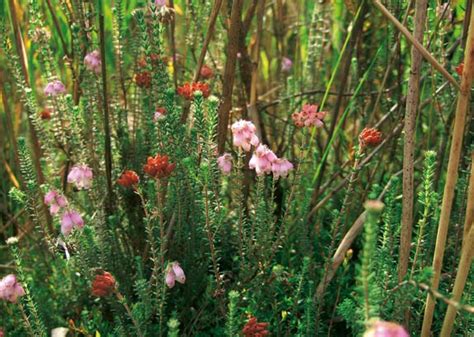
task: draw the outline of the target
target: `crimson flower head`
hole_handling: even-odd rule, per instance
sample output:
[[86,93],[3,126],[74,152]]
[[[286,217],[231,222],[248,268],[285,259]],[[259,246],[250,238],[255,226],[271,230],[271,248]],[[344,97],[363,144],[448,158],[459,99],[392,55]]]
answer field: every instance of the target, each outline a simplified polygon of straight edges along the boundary
[[98,297],[105,297],[109,295],[114,291],[116,284],[115,278],[108,272],[103,272],[96,275],[94,280],[92,284],[92,289],[91,291],[93,296]]
[[138,86],[142,88],[150,88],[152,79],[150,72],[146,71],[143,71],[143,72],[135,74],[135,81],[137,85]]
[[268,336],[269,332],[266,328],[268,327],[269,323],[259,323],[255,317],[250,317],[248,321],[245,325],[242,331],[243,335],[246,337],[259,337]]
[[172,173],[176,166],[176,164],[169,162],[169,158],[165,155],[160,155],[158,154],[154,157],[148,157],[147,162],[143,168],[146,173],[152,177],[159,179],[168,177]]
[[200,71],[200,76],[204,79],[209,79],[213,77],[213,71],[209,66],[205,65],[203,65]]
[[375,146],[381,143],[382,141],[382,136],[381,132],[374,128],[364,128],[360,134],[359,137],[359,142],[361,147],[371,146]]
[[138,184],[139,180],[139,176],[138,175],[135,171],[131,170],[127,170],[122,173],[122,174],[118,180],[117,178],[117,182],[120,186],[128,188],[133,186],[134,185]]
[[462,75],[464,68],[464,63],[460,63],[455,69],[458,75],[461,76],[462,76]]
[[186,99],[187,100],[193,100],[194,98],[194,93],[197,91],[201,91],[203,95],[204,99],[210,96],[210,90],[208,84],[202,82],[188,83],[188,82],[183,85],[179,87],[177,91],[179,95]]
[[41,110],[40,117],[43,120],[47,120],[51,119],[51,113],[50,109],[47,108],[42,111]]

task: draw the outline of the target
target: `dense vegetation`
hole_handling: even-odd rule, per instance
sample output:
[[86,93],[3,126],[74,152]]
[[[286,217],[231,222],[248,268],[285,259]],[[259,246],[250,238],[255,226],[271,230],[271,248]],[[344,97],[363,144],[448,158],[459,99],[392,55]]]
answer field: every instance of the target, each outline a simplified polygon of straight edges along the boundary
[[470,268],[474,254],[474,123],[470,100],[474,69],[474,14],[471,1],[272,0],[7,0],[0,2],[0,81],[2,104],[0,108],[0,336],[69,336],[409,336],[474,336],[473,273]]

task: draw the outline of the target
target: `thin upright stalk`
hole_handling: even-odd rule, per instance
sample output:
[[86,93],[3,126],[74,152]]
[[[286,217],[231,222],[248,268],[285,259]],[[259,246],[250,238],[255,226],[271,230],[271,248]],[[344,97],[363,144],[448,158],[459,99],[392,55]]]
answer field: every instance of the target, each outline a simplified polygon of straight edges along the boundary
[[[471,169],[469,187],[469,194],[466,209],[463,238],[463,242],[458,269],[455,280],[451,298],[454,302],[459,302],[461,299],[474,255],[474,227],[472,226],[474,222],[474,150],[471,155],[472,158],[471,163]],[[457,311],[456,307],[452,305],[449,305],[444,320],[440,336],[443,337],[450,337],[452,331]]]
[[[457,103],[452,140],[442,203],[438,230],[433,260],[433,274],[432,285],[433,289],[438,290],[442,266],[452,206],[458,174],[459,161],[461,156],[464,133],[469,106],[470,92],[474,76],[474,11],[471,11],[471,23],[469,27],[467,42],[464,58],[464,67],[459,95]],[[428,296],[424,314],[421,337],[426,337],[430,336],[435,304],[435,298]]]
[[224,151],[230,112],[232,105],[232,96],[234,84],[236,59],[239,46],[239,38],[241,23],[241,16],[243,5],[243,0],[233,0],[232,7],[227,50],[227,58],[223,78],[222,103],[219,109],[218,136],[218,150],[220,154]]
[[[420,86],[422,57],[421,53],[412,45],[411,52],[411,65],[406,104],[406,109],[404,123],[403,181],[402,223],[401,228],[400,248],[399,253],[398,276],[399,281],[403,280],[407,272],[412,236],[414,205],[414,169],[415,139],[416,119],[420,98]],[[414,35],[415,39],[421,43],[423,42],[424,27],[427,15],[427,0],[417,0],[415,4],[415,22]]]
[[105,57],[106,52],[105,49],[105,39],[104,16],[102,9],[102,1],[99,1],[99,22],[101,59],[102,91],[103,96],[102,98],[104,118],[105,147],[105,158],[107,190],[107,199],[106,207],[107,213],[110,213],[113,206],[113,196],[112,173],[112,155],[111,142],[110,119],[107,90],[106,62]]

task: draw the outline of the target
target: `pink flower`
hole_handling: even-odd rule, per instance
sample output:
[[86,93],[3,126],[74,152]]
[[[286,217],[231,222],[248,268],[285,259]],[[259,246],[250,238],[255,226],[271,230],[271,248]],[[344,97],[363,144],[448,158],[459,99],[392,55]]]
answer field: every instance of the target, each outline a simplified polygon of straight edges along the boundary
[[403,327],[395,323],[382,321],[377,321],[371,324],[370,328],[364,333],[363,337],[409,337],[409,335]]
[[60,81],[59,80],[55,80],[49,83],[48,83],[44,89],[44,94],[47,96],[57,96],[57,95],[66,93],[66,89],[64,84]]
[[74,183],[75,185],[79,190],[84,189],[88,189],[91,187],[92,183],[93,173],[91,169],[85,164],[80,164],[82,165],[77,165],[72,168],[68,175],[67,179],[68,183]]
[[323,126],[322,120],[326,114],[324,111],[318,112],[319,107],[317,105],[309,104],[305,104],[300,112],[296,112],[292,114],[292,118],[294,123],[297,127],[319,127]]
[[25,295],[25,292],[21,284],[17,280],[15,275],[9,274],[3,278],[0,282],[0,299],[13,303],[16,303],[18,297]]
[[4,333],[3,329],[0,328],[0,337],[4,337]]
[[249,167],[251,169],[256,169],[257,176],[265,173],[270,173],[272,170],[272,166],[273,162],[277,160],[277,156],[265,145],[259,145],[254,152],[251,159],[250,158]]
[[217,158],[217,161],[219,168],[223,174],[228,174],[231,172],[232,168],[232,158],[231,154],[227,153],[224,153],[223,155]]
[[154,115],[153,121],[156,122],[165,118],[166,113],[166,109],[161,107],[158,107],[155,112]]
[[56,191],[55,190],[51,190],[45,195],[44,199],[44,203],[49,206],[50,206],[50,211],[51,215],[55,215],[58,213],[60,209],[67,206],[68,204],[67,199]]
[[255,147],[259,145],[259,140],[256,134],[255,135],[256,129],[255,125],[252,122],[244,120],[240,120],[232,124],[231,128],[233,135],[233,142],[234,146],[241,147],[246,151],[250,151],[251,145],[255,146]]
[[279,158],[272,162],[272,172],[275,179],[279,179],[277,178],[282,177],[284,178],[287,177],[289,170],[293,170],[294,166],[291,162],[284,158]]
[[165,281],[167,285],[170,289],[174,287],[176,281],[177,281],[182,284],[184,284],[186,280],[186,278],[183,270],[178,262],[172,262],[172,263],[168,265],[167,272],[165,277]]
[[156,6],[161,7],[166,6],[166,0],[155,0],[155,4]]
[[61,220],[61,231],[64,236],[65,236],[69,235],[74,228],[81,228],[84,226],[84,222],[80,214],[76,211],[72,210],[68,210],[63,213]]
[[291,69],[293,65],[293,63],[291,59],[287,57],[283,57],[281,65],[281,70],[284,72],[289,72]]
[[101,71],[101,64],[102,66],[101,57],[98,49],[87,54],[84,59],[84,63],[87,69],[94,72],[98,75]]

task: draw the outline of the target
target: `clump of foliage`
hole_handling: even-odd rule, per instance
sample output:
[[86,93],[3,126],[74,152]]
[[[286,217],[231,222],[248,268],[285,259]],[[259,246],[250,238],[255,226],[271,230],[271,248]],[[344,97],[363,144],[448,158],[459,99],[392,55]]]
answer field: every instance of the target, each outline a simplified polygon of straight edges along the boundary
[[[47,336],[51,334],[78,336],[381,336],[382,329],[403,336],[452,331],[465,336],[474,334],[474,308],[469,304],[473,278],[471,241],[474,212],[473,145],[474,121],[467,106],[474,73],[471,9],[460,2],[420,1],[414,21],[409,2],[349,1],[261,1],[133,0],[128,1],[12,0],[0,3],[0,84],[1,88],[0,199],[0,336]],[[421,24],[426,30],[422,46],[412,47],[411,32]],[[418,53],[423,53],[419,81],[412,72]],[[413,221],[407,225],[407,195],[412,195]],[[413,160],[403,156],[404,151],[413,151]],[[405,148],[411,136],[417,146]],[[443,223],[450,228],[443,241]],[[459,94],[458,107],[452,101]]]

